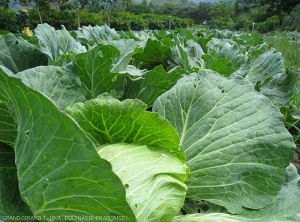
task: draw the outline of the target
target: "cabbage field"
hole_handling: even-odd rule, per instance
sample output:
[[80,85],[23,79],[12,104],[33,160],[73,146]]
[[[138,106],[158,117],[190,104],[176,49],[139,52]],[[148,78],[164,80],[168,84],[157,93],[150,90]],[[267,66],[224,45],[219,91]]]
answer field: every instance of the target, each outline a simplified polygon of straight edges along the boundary
[[242,33],[212,30],[208,31],[180,29],[172,31],[117,32],[107,26],[83,27],[76,31],[56,30],[45,23],[35,28],[33,37],[20,36],[5,32],[0,32],[0,151],[0,221],[136,221],[140,222],[249,221],[300,221],[300,191],[298,170],[292,163],[295,152],[295,124],[300,118],[299,110],[293,102],[297,87],[299,73],[284,66],[284,60],[281,53],[269,48],[260,35],[253,33]]

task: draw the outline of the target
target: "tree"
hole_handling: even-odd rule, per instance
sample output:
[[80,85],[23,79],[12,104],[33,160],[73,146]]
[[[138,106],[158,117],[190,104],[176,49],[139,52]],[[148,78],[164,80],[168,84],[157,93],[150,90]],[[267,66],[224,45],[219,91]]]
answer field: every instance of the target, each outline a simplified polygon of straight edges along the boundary
[[255,8],[264,6],[266,8],[266,12],[267,12],[269,16],[267,17],[270,17],[274,15],[282,15],[283,13],[287,13],[289,14],[294,8],[298,3],[299,5],[299,0],[237,0],[236,3],[240,5],[238,6],[244,9],[243,13],[244,12],[247,10],[249,11],[251,8]]
[[76,0],[72,1],[67,1],[62,4],[61,3],[60,9],[63,10],[75,10],[77,15],[77,24],[79,29],[81,27],[80,20],[80,13],[83,11],[81,10],[87,9],[88,12],[98,13],[102,13],[107,15],[108,17],[108,24],[109,26],[110,15],[111,9],[114,4],[116,0]]
[[9,0],[0,0],[0,7],[7,8],[9,8]]
[[128,7],[126,11],[133,13],[137,15],[145,13],[152,13],[152,9],[146,5],[142,4],[135,4],[131,5],[130,7]]
[[122,0],[121,2],[122,6],[124,9],[125,12],[129,7],[133,6],[133,5],[131,0]]
[[195,10],[195,20],[194,18],[195,23],[200,24],[204,22],[207,22],[212,20],[212,18],[210,12],[213,8],[214,4],[209,2],[200,2],[197,6]]
[[41,14],[41,9],[46,8],[48,7],[50,3],[53,3],[57,1],[58,0],[15,0],[14,3],[14,4],[18,4],[24,6],[29,6],[35,8],[37,12],[39,19],[40,23],[44,23],[43,22]]
[[291,13],[291,17],[292,17],[293,24],[297,30],[300,30],[300,4],[298,4],[293,10]]
[[217,28],[223,29],[226,28],[230,29],[234,27],[233,26],[234,5],[230,2],[224,2],[222,1],[218,3],[214,3],[213,9],[211,10],[210,10],[209,14],[212,19],[212,27]]
[[189,18],[193,20],[196,19],[197,15],[196,17],[196,7],[192,6],[184,5],[179,5],[174,9],[176,9],[174,14],[172,15],[182,18]]
[[174,13],[176,9],[176,5],[175,5],[171,3],[166,3],[164,4],[157,9],[156,12],[158,14],[173,15],[175,15],[172,13]]

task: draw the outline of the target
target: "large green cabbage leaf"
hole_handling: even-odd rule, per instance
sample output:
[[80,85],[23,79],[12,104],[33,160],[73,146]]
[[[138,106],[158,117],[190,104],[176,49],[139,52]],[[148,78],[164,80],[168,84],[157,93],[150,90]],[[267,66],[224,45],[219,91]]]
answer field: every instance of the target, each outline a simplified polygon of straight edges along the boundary
[[89,91],[92,98],[95,98],[101,94],[113,90],[117,92],[118,97],[122,96],[124,91],[126,82],[125,75],[123,74],[111,72],[116,59],[120,56],[119,50],[115,47],[111,45],[99,45],[87,52],[77,54],[74,61],[75,67],[80,70],[80,79],[82,83]]
[[[11,114],[7,109],[8,101],[6,100],[1,100],[1,97],[0,100],[0,142],[2,142],[4,143],[12,146],[13,145],[16,138],[16,134],[17,134],[15,127],[13,118]],[[1,93],[1,89],[0,91]]]
[[297,170],[294,165],[290,164],[290,165],[287,169],[285,182],[274,203],[271,204],[264,208],[257,211],[249,210],[245,210],[242,215],[243,216],[248,218],[252,218],[258,220],[264,217],[264,221],[277,221],[275,220],[282,221],[299,221],[300,217],[300,186],[297,184],[300,180],[300,174],[299,176]]
[[241,215],[232,215],[225,213],[217,213],[197,214],[193,214],[175,217],[171,222],[192,222],[196,221],[235,222],[244,222],[242,221],[251,222],[286,222],[299,221],[300,217],[300,188],[297,184],[300,179],[300,175],[298,175],[296,167],[291,164],[286,171],[286,178],[285,183],[274,202],[264,208],[257,210],[245,209]]
[[148,107],[151,107],[158,96],[170,89],[175,85],[177,81],[186,72],[182,68],[178,67],[173,69],[168,72],[167,73],[161,65],[155,68],[140,75],[140,78],[138,79],[127,78],[127,83],[126,88],[124,94],[124,98],[136,99],[135,98],[139,99],[148,105]]
[[187,167],[180,161],[168,152],[166,150],[160,149],[153,150],[144,145],[132,144],[126,144],[116,144],[105,146],[99,151],[99,155],[110,162],[113,166],[113,170],[121,179],[126,189],[126,194],[127,200],[131,207],[139,222],[146,222],[169,221],[179,212],[184,202],[187,187],[184,182],[187,177]]
[[67,106],[73,104],[77,102],[83,102],[86,100],[85,95],[87,93],[85,89],[81,85],[79,77],[75,75],[72,71],[66,68],[54,66],[40,66],[35,68],[29,69],[22,72],[17,73],[16,76],[21,79],[25,84],[49,97],[59,108],[63,110]]
[[144,51],[135,55],[134,58],[134,65],[140,68],[147,68],[148,70],[153,69],[157,66],[160,65],[166,66],[167,60],[169,57],[171,52],[171,48],[169,46],[165,46],[162,42],[158,40],[154,40],[149,38],[144,48]]
[[[79,77],[75,75],[68,69],[60,67],[52,66],[39,66],[34,68],[28,69],[18,73],[15,76],[21,79],[26,84],[30,87],[41,92],[45,95],[49,97],[59,108],[63,110],[67,106],[77,102],[82,102],[86,100],[85,96],[86,92],[80,83]],[[16,131],[13,118],[11,114],[7,108],[8,103],[8,99],[3,91],[0,96],[0,124],[0,141],[6,144],[13,145],[16,138],[17,130]],[[9,70],[6,70],[6,73],[9,73]],[[12,72],[10,75],[14,75]]]
[[48,56],[48,60],[49,64],[65,64],[73,60],[74,55],[86,51],[86,49],[81,43],[76,41],[71,35],[63,26],[61,30],[56,30],[48,24],[39,24],[35,30],[35,35],[39,40],[40,50]]
[[66,112],[72,116],[77,121],[80,126],[94,142],[98,146],[102,146],[106,144],[125,143],[138,143],[150,146],[155,148],[166,149],[183,162],[184,162],[185,158],[184,152],[181,146],[179,146],[179,138],[176,131],[167,120],[155,113],[145,111],[148,106],[139,100],[126,100],[121,102],[116,99],[95,99],[82,103],[77,103],[66,108]]
[[201,57],[205,54],[201,46],[197,43],[191,39],[185,42],[185,40],[181,38],[179,37],[181,36],[175,36],[175,40],[176,44],[172,49],[171,54],[168,60],[168,65],[169,63],[168,69],[171,69],[177,66],[181,66],[182,68],[188,72],[195,72],[199,70],[200,68],[204,66],[204,61]]
[[[7,108],[9,101],[4,91],[0,88],[0,142],[2,142],[8,145],[13,146],[15,139],[16,139],[17,131],[15,127],[14,120],[11,113],[10,112]],[[5,72],[9,75],[13,76],[14,74],[8,69],[0,65],[0,69],[5,70]]]
[[226,207],[232,213],[242,213],[243,207],[257,209],[264,207],[274,201],[284,182],[285,170],[293,158],[295,146],[292,137],[284,127],[283,122],[283,117],[278,108],[268,99],[260,93],[256,92],[250,82],[242,79],[228,79],[210,70],[201,70],[200,74],[193,74],[181,79],[173,88],[158,98],[154,104],[153,109],[168,120],[178,131],[182,145],[185,150],[188,166],[192,170],[187,181],[188,188],[187,197],[197,199],[208,200],[213,203]]
[[[51,216],[60,216],[63,218],[66,216],[118,216],[125,217],[130,221],[135,221],[135,217],[132,212],[126,200],[125,190],[120,180],[113,172],[111,166],[107,161],[100,158],[93,143],[70,117],[64,114],[48,99],[42,94],[30,88],[19,79],[8,75],[1,68],[0,73],[0,90],[5,93],[10,102],[9,107],[15,119],[18,133],[14,147],[15,153],[15,159],[20,193],[22,198],[29,207],[35,216],[43,216],[47,218]],[[5,186],[11,186],[7,182]],[[78,217],[75,221],[79,221]]]
[[296,90],[296,86],[298,75],[298,73],[292,72],[286,72],[284,65],[283,58],[281,53],[273,51],[264,52],[260,50],[253,50],[248,57],[247,61],[241,66],[239,70],[232,74],[232,78],[242,76],[251,82],[252,82],[256,89],[269,98],[273,103],[279,107],[286,105],[294,94]]
[[47,56],[40,51],[35,45],[31,44],[27,41],[20,37],[16,37],[12,34],[5,35],[0,35],[0,43],[1,47],[0,54],[0,65],[2,65],[9,69],[14,73],[15,73],[31,68],[41,65],[47,65]]
[[230,76],[233,72],[237,71],[238,68],[245,63],[245,56],[241,54],[240,54],[238,45],[232,41],[227,39],[223,40],[214,38],[208,42],[206,46],[207,48],[207,54],[203,56],[205,63],[205,68],[213,70],[223,75],[224,76]]
[[95,44],[99,43],[103,43],[108,41],[112,41],[114,39],[118,39],[121,37],[120,36],[115,30],[110,28],[105,24],[106,25],[101,26],[95,25],[97,26],[84,26],[80,28],[76,31],[77,37],[79,39],[92,46]]

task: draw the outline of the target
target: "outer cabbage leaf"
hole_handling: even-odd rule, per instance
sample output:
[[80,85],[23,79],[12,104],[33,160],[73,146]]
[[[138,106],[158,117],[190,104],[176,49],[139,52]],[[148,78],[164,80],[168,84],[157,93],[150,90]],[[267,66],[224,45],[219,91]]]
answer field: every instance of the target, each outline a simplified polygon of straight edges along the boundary
[[[15,127],[13,118],[11,114],[7,109],[8,102],[0,99],[0,142],[13,146],[14,142],[16,138],[17,133]],[[0,91],[1,93],[1,88]]]
[[39,24],[35,30],[35,34],[39,40],[40,47],[42,52],[48,55],[50,65],[51,64],[65,64],[71,61],[74,55],[86,51],[86,48],[76,41],[67,30],[63,26],[61,30],[56,30],[48,24]]
[[98,45],[91,50],[85,53],[76,54],[74,62],[75,66],[79,69],[81,74],[80,79],[84,86],[89,90],[91,97],[95,98],[101,94],[113,90],[117,91],[119,97],[121,97],[123,94],[126,81],[124,74],[116,73],[112,73],[111,70],[115,61],[120,55],[120,53],[118,49],[111,45]]
[[252,82],[256,89],[261,92],[269,98],[276,105],[280,107],[287,104],[293,95],[296,89],[296,76],[293,72],[286,73],[283,60],[282,54],[274,51],[264,52],[257,50],[251,53],[247,61],[239,70],[232,74],[232,77],[242,76]]
[[181,66],[182,68],[188,72],[193,72],[198,71],[204,64],[204,59],[203,61],[202,57],[204,54],[203,50],[199,44],[192,40],[188,40],[186,43],[186,47],[183,39],[182,41],[177,35],[175,39],[176,40],[176,44],[177,45],[172,48],[172,52],[168,60],[168,65],[169,63],[168,69],[171,69],[177,66]]
[[208,69],[215,71],[223,75],[224,76],[229,76],[234,72],[237,70],[234,68],[229,60],[222,58],[216,58],[210,55],[206,55],[208,54],[202,56],[205,62],[205,68]]
[[287,169],[286,178],[285,183],[278,195],[276,201],[268,206],[262,209],[257,211],[245,210],[242,214],[242,216],[268,222],[277,221],[299,221],[300,217],[300,188],[297,184],[300,179],[300,175],[298,175],[297,170],[295,166],[291,164]]
[[181,68],[178,67],[168,72],[165,71],[162,66],[157,66],[156,68],[150,71],[146,72],[140,76],[141,78],[136,80],[128,78],[127,83],[126,89],[124,95],[125,98],[129,98],[133,99],[135,98],[139,99],[148,105],[148,107],[152,106],[157,97],[168,90],[174,86],[177,81],[185,71]]
[[168,58],[169,57],[171,52],[171,48],[168,46],[163,45],[161,41],[158,40],[148,39],[145,47],[143,52],[139,53],[134,56],[134,65],[135,65],[140,68],[146,68],[150,70],[155,68],[156,66],[161,65],[165,66]]
[[113,170],[121,179],[126,189],[126,198],[139,222],[146,222],[169,221],[179,212],[181,207],[183,204],[187,188],[185,184],[187,168],[182,162],[175,158],[168,152],[163,149],[156,150],[150,149],[145,145],[127,144],[114,144],[103,147],[99,152],[99,155],[110,162],[113,166]]
[[[6,216],[26,216],[29,218],[28,220],[24,219],[23,221],[35,221],[32,214],[28,206],[22,201],[18,187],[18,183],[17,172],[15,164],[15,160],[14,149],[0,142],[0,202],[0,221],[11,221],[13,220],[5,217]],[[32,216],[31,218],[28,217]]]
[[[5,93],[1,87],[0,89],[0,142],[2,142],[11,146],[13,146],[14,142],[16,138],[17,132],[15,128],[14,120],[11,113],[10,112],[7,108],[9,101]],[[11,71],[6,68],[2,66],[0,66],[0,70],[2,70],[9,75],[13,76],[14,75]]]
[[182,28],[174,30],[174,34],[181,37],[185,37],[183,38],[188,41],[189,40],[198,41],[198,37],[197,34],[193,33],[192,31],[185,28]]
[[284,182],[285,169],[293,158],[295,146],[292,137],[283,125],[283,117],[279,109],[268,99],[260,93],[256,92],[249,81],[242,79],[228,79],[210,70],[203,70],[198,74],[191,75],[182,79],[170,90],[157,99],[152,108],[168,120],[177,130],[181,139],[181,143],[186,152],[187,165],[192,170],[187,181],[188,188],[187,197],[197,199],[203,199],[225,207],[232,213],[242,213],[242,207],[257,209],[264,207],[274,201]]
[[214,221],[218,222],[227,221],[234,221],[238,222],[242,221],[257,222],[289,222],[293,221],[295,222],[299,221],[300,217],[300,188],[297,184],[300,178],[300,176],[298,175],[296,167],[291,164],[287,169],[286,177],[286,181],[284,185],[279,193],[275,202],[269,205],[264,208],[259,210],[255,210],[245,209],[241,215],[231,215],[223,213],[198,214],[194,214],[182,216],[178,216],[173,219],[172,222],[176,222],[203,221]]
[[0,65],[2,65],[9,69],[14,73],[15,73],[31,68],[41,65],[47,65],[47,56],[40,51],[36,46],[31,44],[22,38],[20,37],[16,38],[13,34],[9,34],[0,36],[0,43],[1,47],[0,56]]
[[86,100],[84,95],[87,94],[86,90],[82,87],[80,82],[79,77],[72,73],[69,69],[53,66],[41,66],[32,69],[26,70],[17,74],[16,76],[22,79],[25,84],[49,97],[60,109],[64,109],[67,106],[73,104],[77,102],[83,102]]
[[245,56],[239,53],[239,47],[235,44],[232,42],[228,40],[222,40],[213,38],[213,39],[208,42],[207,45],[207,54],[203,56],[205,63],[205,68],[213,70],[225,76],[229,76],[234,72],[242,65],[245,63]]
[[269,79],[267,80],[263,86],[259,89],[261,93],[268,97],[274,104],[280,107],[288,104],[293,96],[297,90],[298,81],[299,77],[299,73],[295,71],[291,70],[286,70],[286,75],[281,75],[275,78]]
[[233,42],[224,40],[216,39],[214,38],[207,43],[207,47],[208,51],[207,54],[209,54],[215,57],[216,58],[224,58],[230,61],[233,66],[237,69],[243,64],[245,63],[245,56],[241,54],[240,54],[238,45]]
[[78,123],[80,126],[94,142],[98,147],[106,144],[125,143],[138,143],[157,148],[165,149],[172,153],[179,159],[184,162],[185,158],[183,149],[179,145],[179,138],[175,129],[170,125],[168,121],[163,118],[156,113],[148,112],[144,110],[148,107],[145,104],[138,100],[126,100],[121,102],[116,99],[96,99],[81,103],[75,104],[66,108],[66,112],[70,114]]
[[[116,40],[110,41],[108,43],[116,47],[120,52],[120,56],[122,57],[133,51],[138,48],[139,45],[138,42],[132,39],[120,39]],[[143,50],[139,51],[142,52],[142,51]]]
[[110,28],[105,24],[106,25],[101,26],[95,25],[97,26],[84,26],[80,28],[76,31],[77,37],[90,45],[93,45],[98,43],[102,43],[116,39],[120,38],[120,36],[115,30]]
[[132,58],[136,53],[140,53],[144,50],[141,48],[137,48],[137,43],[134,41],[130,39],[129,40],[125,39],[120,39],[122,40],[113,41],[109,43],[114,46],[120,51],[120,55],[116,60],[111,70],[111,72],[120,73],[128,73],[133,76],[136,76],[136,72],[141,73],[139,72],[143,72],[144,71],[138,69],[134,66],[129,64],[132,59]]
[[0,89],[5,92],[11,104],[11,109],[17,125],[18,133],[14,148],[15,148],[15,160],[21,196],[35,216],[44,216],[47,220],[51,216],[61,217],[70,216],[116,216],[127,217],[129,221],[135,221],[135,218],[126,200],[125,190],[120,179],[113,173],[110,163],[100,158],[93,143],[91,141],[71,118],[61,112],[53,103],[40,93],[30,88],[17,78],[9,76],[0,70]]
[[255,48],[260,45],[264,44],[264,39],[263,35],[260,34],[255,32],[249,32],[237,33],[236,31],[232,37],[232,38],[239,46],[241,51],[242,51],[245,53],[249,52],[250,50]]

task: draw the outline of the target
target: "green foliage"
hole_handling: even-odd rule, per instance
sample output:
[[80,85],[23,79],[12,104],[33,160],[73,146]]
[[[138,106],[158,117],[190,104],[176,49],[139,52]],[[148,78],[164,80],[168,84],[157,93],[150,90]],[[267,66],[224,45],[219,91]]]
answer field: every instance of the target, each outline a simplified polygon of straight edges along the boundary
[[111,27],[113,27],[117,30],[143,30],[148,28],[149,26],[149,20],[145,19],[142,15],[136,15],[132,13],[126,12],[121,12],[116,16],[111,18]]
[[269,49],[270,48],[274,48],[278,51],[282,53],[284,59],[284,63],[287,68],[297,70],[300,68],[300,34],[297,32],[274,32],[267,35],[265,36],[265,40],[268,44]]
[[243,31],[251,31],[253,23],[250,19],[248,15],[246,14],[240,14],[240,15],[236,17],[235,22],[235,29]]
[[127,11],[138,15],[140,14],[147,13],[152,13],[153,11],[154,10],[147,5],[141,4],[132,4],[131,6],[127,8]]
[[16,12],[7,8],[5,9],[1,7],[0,8],[0,30],[5,30],[14,33],[19,33],[23,30],[23,26],[18,20],[16,14]]
[[221,1],[220,3],[214,5],[213,10],[210,11],[210,15],[212,19],[212,23],[211,26],[212,28],[225,29],[233,29],[234,25],[233,19],[232,19],[234,12],[234,5],[230,2],[225,2]]
[[298,30],[299,32],[300,28],[300,4],[298,4],[291,13],[291,14],[293,17],[293,23],[295,26],[296,30]]
[[9,8],[9,0],[0,0],[0,3],[1,7],[6,8],[6,9]]
[[208,22],[212,20],[212,18],[210,12],[211,11],[213,10],[214,4],[209,2],[201,2],[197,5],[195,15],[195,19],[194,21],[198,24],[202,24],[204,22]]
[[[165,15],[157,15],[149,13],[136,14],[128,12],[120,12],[112,11],[110,18],[110,26],[118,30],[136,30],[155,29],[160,30],[169,28],[169,16]],[[43,18],[43,22],[48,24],[56,29],[60,29],[63,26],[69,30],[73,30],[77,29],[77,10],[62,10],[49,7],[40,9],[41,17]],[[0,29],[12,32],[13,33],[18,33],[22,31],[23,27],[18,21],[14,11],[7,9],[0,8]],[[84,10],[80,12],[80,24],[83,26],[90,26],[103,25],[108,23],[108,14],[102,14],[89,12]],[[191,27],[194,23],[193,20],[185,18],[174,17],[172,17],[171,25],[171,29]],[[38,12],[36,8],[29,10],[29,25],[32,30],[40,23]]]
[[171,18],[171,28],[173,29],[180,28],[184,28],[192,26],[195,23],[190,19],[184,19],[176,17],[171,17],[167,15],[163,15],[147,14],[142,14],[141,17],[149,21],[149,26],[148,28],[152,30],[156,30],[169,29],[169,22]]
[[[76,15],[74,11],[56,9],[49,7],[49,8],[41,10],[40,11],[44,23],[46,23],[50,25],[56,29],[60,29],[62,25],[71,30],[77,28],[77,26]],[[39,24],[40,24],[38,13],[36,9],[33,9],[29,10],[29,19],[30,27],[34,28],[35,27]]]
[[279,28],[280,20],[279,16],[275,15],[273,16],[268,18],[264,21],[258,24],[257,27],[258,31],[263,33],[267,32],[274,31]]
[[93,13],[85,11],[81,11],[80,14],[80,22],[82,26],[89,26],[89,25],[93,26],[100,25],[104,25],[107,21],[107,16],[100,14]]
[[[299,6],[296,5],[300,2],[296,0],[280,0],[276,1],[262,0],[251,1],[247,0],[240,0],[235,2],[235,17],[239,18],[238,17],[242,15],[248,17],[249,22],[255,22],[258,31],[263,32],[267,32],[276,30],[280,28],[284,30],[291,31],[297,29],[300,23],[299,20]],[[238,18],[237,23],[237,27],[242,27]]]

